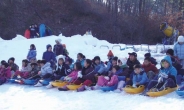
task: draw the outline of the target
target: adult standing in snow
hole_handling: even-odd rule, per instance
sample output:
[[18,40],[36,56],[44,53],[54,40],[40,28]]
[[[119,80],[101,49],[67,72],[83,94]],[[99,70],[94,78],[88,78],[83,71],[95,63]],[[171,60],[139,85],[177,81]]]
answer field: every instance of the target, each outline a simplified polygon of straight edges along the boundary
[[56,56],[61,55],[63,55],[63,47],[61,43],[61,39],[57,39],[55,40],[56,44],[54,45],[53,52],[54,52]]
[[37,53],[36,52],[36,48],[34,44],[31,44],[30,47],[30,49],[27,56],[27,60],[32,63],[35,62],[36,62],[36,57]]
[[35,38],[36,36],[36,31],[34,25],[30,26],[30,30],[29,28],[30,32],[30,38]]
[[45,61],[50,62],[52,68],[54,68],[56,61],[56,57],[54,53],[52,51],[52,47],[49,43],[46,47],[47,48],[46,52],[43,53],[43,55],[42,59],[47,60]]
[[35,26],[36,36],[39,37],[39,29],[37,25],[35,23],[34,28]]
[[178,41],[174,46],[174,53],[176,57],[178,57],[179,60],[181,64],[183,69],[184,69],[184,36],[180,36],[178,37]]

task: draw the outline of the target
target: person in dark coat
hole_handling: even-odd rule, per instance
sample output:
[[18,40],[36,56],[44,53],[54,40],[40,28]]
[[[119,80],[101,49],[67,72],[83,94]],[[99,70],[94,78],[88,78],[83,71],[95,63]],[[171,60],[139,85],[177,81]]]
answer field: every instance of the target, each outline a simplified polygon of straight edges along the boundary
[[39,38],[39,28],[36,23],[34,26],[35,28],[37,38],[38,36]]
[[14,75],[17,70],[19,70],[19,66],[18,65],[13,62],[15,62],[15,58],[14,57],[10,57],[12,58],[9,58],[8,63],[11,69],[11,71],[12,77]]
[[37,36],[36,33],[35,26],[33,25],[31,25],[29,29],[30,31],[30,38],[35,38]]
[[146,57],[144,58],[149,58],[152,64],[157,65],[157,62],[155,58],[151,57],[151,54],[150,53],[146,53],[144,56]]
[[51,63],[51,67],[54,68],[56,61],[56,57],[54,53],[52,51],[52,47],[49,43],[46,47],[47,49],[47,51],[43,53],[42,59],[46,60],[46,61]]
[[90,59],[86,59],[85,62],[84,66],[81,72],[78,72],[78,80],[73,83],[75,84],[79,84],[83,83],[83,86],[76,90],[79,91],[77,92],[84,91],[85,90],[85,86],[89,86],[93,84],[96,84],[95,72],[93,67],[92,66],[92,61]]
[[31,63],[31,66],[32,70],[31,70],[27,79],[33,79],[40,78],[38,74],[38,72],[42,69],[40,68],[39,68],[37,63]]
[[[129,55],[129,57],[126,64],[129,66],[129,74],[131,74],[134,70],[134,65],[139,64],[141,63],[137,60],[137,54],[134,52],[130,53],[128,53]],[[129,75],[129,77],[130,77],[130,76]]]
[[56,56],[61,55],[63,55],[64,51],[63,53],[64,50],[63,47],[61,43],[61,39],[57,39],[55,40],[56,44],[54,45],[53,52],[54,52]]

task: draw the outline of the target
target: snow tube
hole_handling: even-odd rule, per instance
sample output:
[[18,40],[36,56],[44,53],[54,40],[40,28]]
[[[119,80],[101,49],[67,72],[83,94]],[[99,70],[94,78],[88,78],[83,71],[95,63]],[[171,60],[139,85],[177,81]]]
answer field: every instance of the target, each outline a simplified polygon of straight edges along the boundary
[[39,29],[40,37],[44,37],[46,33],[46,28],[45,24],[41,24],[39,27]]
[[38,80],[44,85],[48,85],[51,80],[47,79],[45,80]]
[[36,80],[32,80],[26,79],[27,80],[23,80],[25,85],[34,85],[36,82]]
[[178,96],[184,96],[184,91],[178,90],[176,91],[175,91]]
[[68,82],[59,81],[61,80],[57,80],[53,82],[52,81],[52,86],[57,87],[62,87],[66,85],[67,83]]
[[129,86],[126,86],[123,90],[127,93],[132,94],[136,94],[140,93],[144,91],[145,87],[144,85],[140,85],[139,87],[135,88],[134,87],[127,85]]
[[164,89],[164,90],[156,92],[151,92],[151,90],[148,92],[146,94],[151,97],[156,97],[163,96],[172,92],[178,89],[176,88],[178,87],[172,88],[168,87]]
[[108,86],[100,87],[101,90],[105,92],[108,91],[114,91],[117,87],[117,85],[113,85],[115,86]]
[[76,90],[82,86],[82,84],[80,85],[67,85],[67,88],[70,90]]
[[28,39],[30,39],[30,30],[28,29],[27,28],[24,34],[24,37]]
[[7,81],[10,83],[18,83],[16,80],[18,79],[8,79]]

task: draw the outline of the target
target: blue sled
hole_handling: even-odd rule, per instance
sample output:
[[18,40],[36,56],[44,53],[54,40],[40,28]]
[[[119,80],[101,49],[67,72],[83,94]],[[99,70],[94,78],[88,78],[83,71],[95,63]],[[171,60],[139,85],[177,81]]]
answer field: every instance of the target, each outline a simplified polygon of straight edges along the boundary
[[16,80],[18,79],[8,79],[7,82],[12,83],[18,83]]
[[177,95],[182,96],[184,96],[184,91],[176,90],[178,91],[175,91]]
[[115,86],[105,86],[100,88],[101,90],[105,92],[108,91],[115,91],[113,90],[117,89],[117,85],[113,85]]

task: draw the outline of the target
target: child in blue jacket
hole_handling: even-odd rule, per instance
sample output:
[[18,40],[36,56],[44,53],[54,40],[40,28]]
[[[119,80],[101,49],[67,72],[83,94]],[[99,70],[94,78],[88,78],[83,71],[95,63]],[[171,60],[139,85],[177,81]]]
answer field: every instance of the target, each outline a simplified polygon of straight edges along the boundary
[[27,60],[32,63],[36,61],[36,54],[37,56],[36,48],[34,44],[31,44],[30,47],[30,49],[27,56]]

